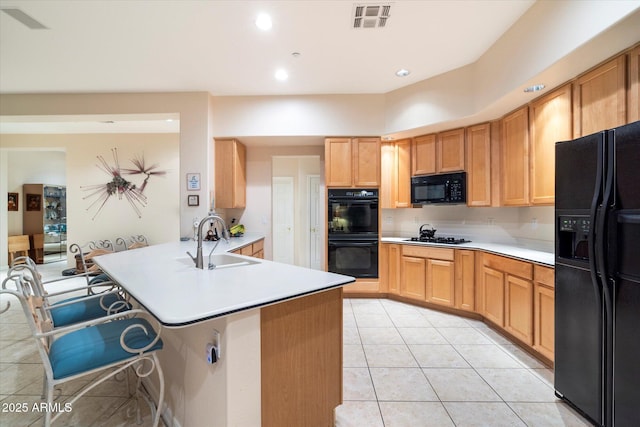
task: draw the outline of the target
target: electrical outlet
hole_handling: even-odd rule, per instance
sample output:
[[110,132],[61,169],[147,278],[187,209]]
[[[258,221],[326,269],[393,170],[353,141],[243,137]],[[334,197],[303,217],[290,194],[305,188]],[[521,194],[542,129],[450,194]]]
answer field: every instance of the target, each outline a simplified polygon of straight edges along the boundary
[[419,217],[415,216],[417,217],[414,217],[414,222],[415,224],[419,224],[420,220]]
[[531,228],[535,230],[538,226],[538,222],[537,218],[532,218],[531,221]]
[[495,219],[492,217],[488,217],[487,220],[487,225],[493,226],[494,224],[495,226]]

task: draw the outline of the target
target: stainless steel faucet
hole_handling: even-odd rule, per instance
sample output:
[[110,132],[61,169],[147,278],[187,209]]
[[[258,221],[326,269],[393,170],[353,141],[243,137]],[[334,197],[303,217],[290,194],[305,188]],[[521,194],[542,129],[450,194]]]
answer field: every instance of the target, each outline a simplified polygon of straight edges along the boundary
[[[222,227],[222,235],[224,239],[228,242],[230,237],[225,222],[219,215],[215,214],[210,214],[201,220],[198,226],[197,237],[198,237],[197,244],[197,252],[195,258],[188,250],[187,253],[195,263],[196,268],[203,269],[204,267],[202,248],[202,244],[203,238],[202,234],[203,228],[206,223],[211,221],[212,226],[214,222],[220,223]],[[211,253],[208,255],[211,256]]]

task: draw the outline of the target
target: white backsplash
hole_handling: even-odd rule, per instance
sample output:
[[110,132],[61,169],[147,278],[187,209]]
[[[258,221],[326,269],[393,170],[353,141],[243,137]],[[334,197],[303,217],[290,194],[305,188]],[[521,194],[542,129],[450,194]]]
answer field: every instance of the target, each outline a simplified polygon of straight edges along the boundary
[[443,236],[453,236],[481,242],[508,244],[538,250],[554,252],[554,207],[471,208],[464,206],[446,206],[438,205],[419,208],[397,209],[382,209],[382,224],[381,228],[383,237],[410,237],[417,236],[421,224],[430,224],[437,230],[436,235]]

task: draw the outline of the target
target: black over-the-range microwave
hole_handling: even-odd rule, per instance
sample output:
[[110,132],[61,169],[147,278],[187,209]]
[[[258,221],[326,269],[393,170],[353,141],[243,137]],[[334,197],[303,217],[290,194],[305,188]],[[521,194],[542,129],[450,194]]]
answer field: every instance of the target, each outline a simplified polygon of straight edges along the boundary
[[466,172],[460,172],[456,173],[418,176],[411,177],[411,196],[412,204],[462,204],[466,203]]

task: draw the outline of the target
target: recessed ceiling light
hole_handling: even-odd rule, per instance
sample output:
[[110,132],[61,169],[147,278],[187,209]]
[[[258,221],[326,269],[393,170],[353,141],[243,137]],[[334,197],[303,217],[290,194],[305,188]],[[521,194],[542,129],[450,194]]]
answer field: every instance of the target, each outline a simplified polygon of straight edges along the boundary
[[545,88],[545,85],[543,84],[536,84],[538,85],[533,85],[525,88],[524,91],[525,92],[527,93],[540,91],[541,90]]
[[401,77],[405,77],[409,75],[410,73],[410,71],[406,69],[398,69],[400,70],[396,71],[396,76]]
[[272,21],[270,15],[269,15],[265,13],[260,13],[257,17],[255,21],[255,25],[260,29],[264,31],[270,30],[272,27]]
[[280,81],[284,81],[288,79],[288,74],[286,70],[282,69],[278,69],[275,73],[275,78]]

